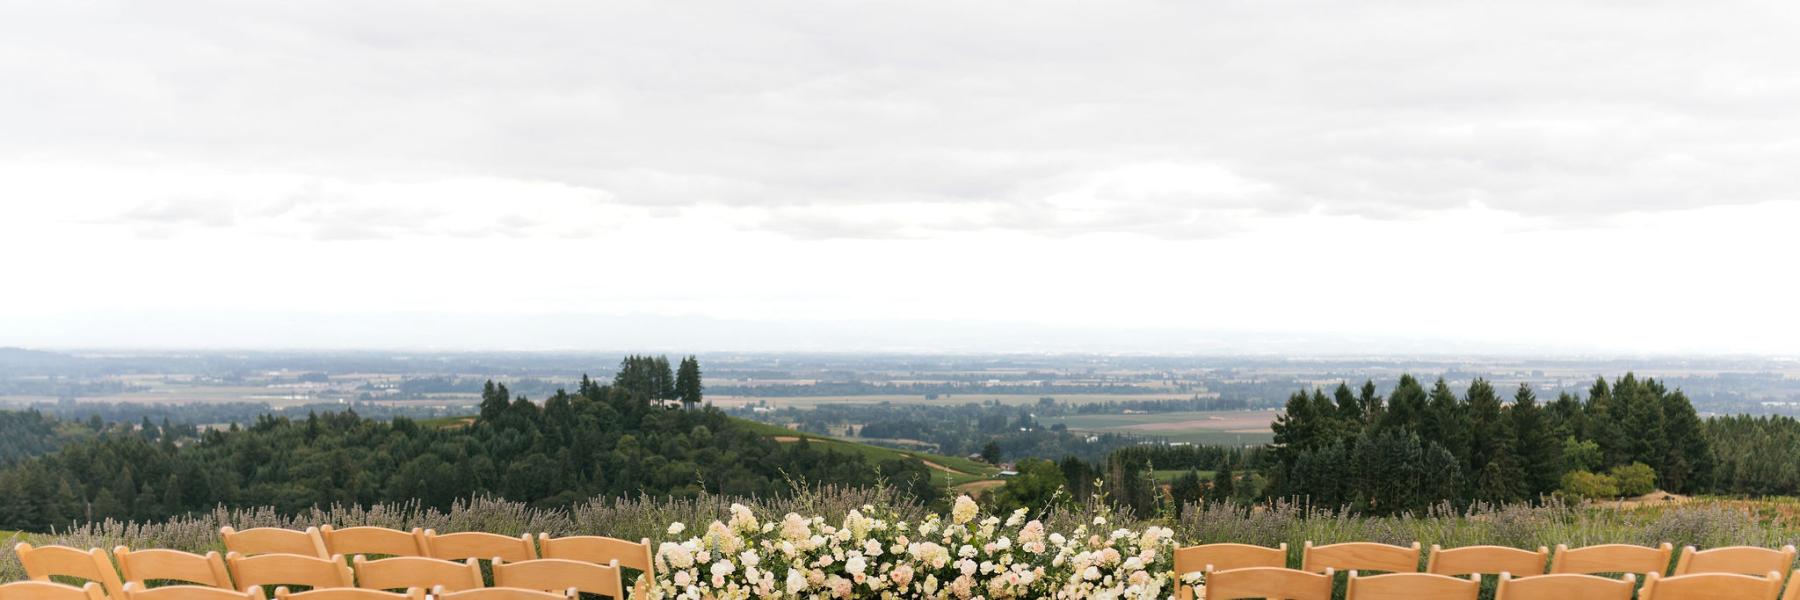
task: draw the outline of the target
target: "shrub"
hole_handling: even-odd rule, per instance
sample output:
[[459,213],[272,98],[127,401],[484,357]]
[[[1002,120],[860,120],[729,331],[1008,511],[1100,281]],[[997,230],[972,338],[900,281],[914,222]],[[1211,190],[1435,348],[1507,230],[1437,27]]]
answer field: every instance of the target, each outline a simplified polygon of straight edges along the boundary
[[1656,488],[1657,474],[1653,468],[1641,462],[1635,462],[1628,465],[1614,467],[1609,473],[1617,485],[1619,494],[1625,496],[1641,496],[1653,492]]
[[1565,474],[1562,480],[1561,493],[1571,497],[1581,499],[1593,499],[1617,497],[1619,493],[1619,487],[1616,480],[1612,476],[1593,473],[1585,470],[1580,470]]

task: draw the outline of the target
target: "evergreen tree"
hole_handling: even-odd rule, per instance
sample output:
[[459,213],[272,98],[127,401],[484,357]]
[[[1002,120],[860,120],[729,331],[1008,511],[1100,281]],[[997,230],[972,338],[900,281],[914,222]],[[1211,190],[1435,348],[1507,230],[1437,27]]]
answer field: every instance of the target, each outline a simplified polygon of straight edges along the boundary
[[1385,411],[1380,422],[1380,428],[1412,432],[1417,431],[1426,411],[1426,392],[1417,380],[1410,375],[1403,375],[1394,391],[1389,394]]
[[1214,474],[1209,497],[1213,502],[1222,503],[1236,497],[1235,484],[1235,476],[1230,462],[1225,462]]
[[1508,411],[1512,440],[1511,449],[1524,475],[1524,496],[1534,500],[1555,491],[1560,484],[1561,476],[1560,445],[1556,440],[1542,409],[1538,405],[1535,395],[1528,385],[1521,384]]
[[479,417],[484,420],[497,420],[505,413],[510,404],[510,395],[504,384],[498,384],[488,379],[483,388],[479,410]]
[[701,379],[701,372],[696,357],[690,355],[681,361],[676,375],[675,388],[675,394],[684,406],[691,408],[699,405],[703,398],[703,387]]
[[1470,462],[1470,425],[1466,408],[1460,399],[1440,377],[1431,390],[1426,408],[1426,414],[1419,429],[1423,443],[1435,443],[1452,454],[1456,464],[1466,469]]

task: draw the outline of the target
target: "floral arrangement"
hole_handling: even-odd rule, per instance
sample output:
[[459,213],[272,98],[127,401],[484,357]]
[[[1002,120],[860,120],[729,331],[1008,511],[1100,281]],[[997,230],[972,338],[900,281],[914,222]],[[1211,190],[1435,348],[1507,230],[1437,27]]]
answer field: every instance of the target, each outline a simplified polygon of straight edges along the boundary
[[[681,542],[661,543],[656,553],[656,579],[648,587],[649,599],[705,600],[801,598],[972,599],[1047,598],[1066,599],[1143,599],[1168,597],[1172,592],[1172,530],[1162,527],[1106,530],[1107,517],[1104,513],[1067,534],[1050,532],[1022,508],[1003,520],[992,515],[982,519],[978,505],[966,495],[957,499],[948,518],[931,515],[916,524],[891,519],[892,513],[867,505],[849,512],[840,524],[792,513],[774,522],[761,522],[749,507],[732,505],[728,522],[715,521],[697,536]],[[668,528],[669,536],[680,536],[687,526],[677,522]]]

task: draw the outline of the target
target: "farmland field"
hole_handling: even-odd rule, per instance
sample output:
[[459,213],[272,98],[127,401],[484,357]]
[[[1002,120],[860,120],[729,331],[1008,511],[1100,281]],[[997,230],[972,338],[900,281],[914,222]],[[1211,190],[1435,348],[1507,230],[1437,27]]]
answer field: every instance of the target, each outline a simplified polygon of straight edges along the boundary
[[1060,423],[1075,431],[1120,433],[1163,438],[1173,442],[1185,442],[1195,444],[1223,444],[1234,445],[1266,443],[1273,438],[1269,426],[1280,412],[1276,411],[1191,411],[1189,412],[1080,415],[1045,418],[1041,421],[1047,425]]
[[940,395],[933,399],[917,394],[772,397],[750,396],[706,395],[707,402],[725,408],[765,403],[769,406],[779,408],[790,407],[804,409],[823,404],[876,404],[883,403],[952,406],[996,400],[1005,405],[1027,405],[1037,403],[1041,398],[1050,397],[1067,404],[1088,404],[1111,401],[1184,400],[1192,398],[1194,394],[1162,393],[1128,394],[1001,394],[968,393]]

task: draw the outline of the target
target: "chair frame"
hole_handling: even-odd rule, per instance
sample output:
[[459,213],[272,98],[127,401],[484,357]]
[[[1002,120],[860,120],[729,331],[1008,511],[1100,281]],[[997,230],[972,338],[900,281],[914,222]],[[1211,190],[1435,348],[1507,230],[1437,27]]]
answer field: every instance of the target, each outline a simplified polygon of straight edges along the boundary
[[141,583],[128,581],[125,585],[123,597],[119,600],[266,600],[266,596],[260,588],[250,587],[240,590],[223,587],[216,587],[185,585],[163,586],[150,589]]
[[106,600],[108,597],[99,582],[89,581],[80,587],[50,581],[26,580],[0,584],[0,599],[14,598],[18,595],[34,600]]
[[[518,563],[507,563],[503,560],[493,560],[492,567],[494,587],[509,587],[553,592],[572,588],[584,593],[604,595],[619,598],[625,597],[621,568],[616,559],[605,565],[567,559],[542,558]],[[589,587],[580,583],[575,584],[541,585],[545,579],[555,579],[566,582],[570,580],[584,580],[595,576],[603,578],[597,585]],[[568,574],[570,570],[576,570],[575,575]]]
[[450,592],[434,589],[432,597],[438,600],[569,600],[578,598],[578,593],[573,587],[560,593],[521,588],[491,587],[455,592]]
[[1181,580],[1182,576],[1193,573],[1201,573],[1213,570],[1222,571],[1253,567],[1286,567],[1288,546],[1285,542],[1275,548],[1235,543],[1218,543],[1197,545],[1178,548],[1174,551],[1175,577],[1179,600],[1191,600],[1194,596],[1193,586]]
[[[1379,575],[1361,576],[1354,570],[1350,570],[1346,585],[1345,600],[1362,600],[1363,594],[1379,593],[1382,600],[1412,599],[1421,600],[1478,600],[1480,593],[1481,575],[1471,575],[1465,578],[1418,572],[1391,572]],[[1460,588],[1456,595],[1448,594],[1442,589],[1422,590],[1389,591],[1385,593],[1367,591],[1370,585],[1385,587],[1391,585],[1401,585],[1406,581],[1414,581],[1435,587],[1452,586]],[[1359,595],[1359,584],[1363,593]]]
[[[433,589],[443,587],[451,591],[481,588],[485,586],[479,562],[472,558],[460,562],[426,557],[412,557],[398,556],[371,561],[361,554],[352,559],[356,580],[355,588],[380,590],[417,588],[422,589]],[[448,578],[458,576],[465,578],[460,582],[451,583]]]
[[247,556],[232,551],[226,555],[227,568],[234,581],[243,586],[276,586],[303,585],[313,588],[354,587],[354,574],[341,555],[324,558],[291,554],[266,554]]
[[72,547],[57,545],[38,547],[22,542],[15,545],[14,549],[29,579],[40,582],[51,582],[50,576],[75,577],[98,583],[109,598],[123,598],[123,580],[106,551],[99,548],[93,548],[84,551]]
[[[190,582],[199,587],[231,589],[233,584],[223,559],[217,551],[210,551],[203,555],[175,550],[155,548],[151,549],[131,550],[127,546],[121,545],[114,548],[113,553],[118,565],[122,580],[128,585],[134,583],[149,590],[145,584],[145,580],[170,580]],[[172,561],[197,561],[206,569],[210,582],[191,576],[199,574],[194,572],[181,573],[177,576],[157,571],[171,568],[184,569],[197,568],[190,565],[177,565]]]
[[291,592],[285,587],[277,587],[275,595],[275,600],[426,600],[425,590],[418,588],[409,588],[404,592],[391,592],[380,590],[350,587],[317,588],[302,592]]
[[[1552,556],[1549,572],[1553,574],[1587,574],[1610,573],[1664,574],[1668,568],[1673,552],[1672,544],[1665,542],[1654,548],[1627,544],[1601,544],[1569,549],[1566,544],[1558,544]],[[1613,562],[1629,562],[1646,561],[1655,565],[1655,569],[1617,569]]]
[[1550,554],[1547,547],[1539,546],[1535,552],[1511,547],[1491,545],[1468,546],[1446,549],[1434,543],[1427,559],[1426,573],[1446,575],[1491,574],[1510,573],[1516,576],[1524,576],[1544,574],[1547,568]]
[[497,557],[510,561],[524,561],[539,558],[538,552],[529,533],[514,537],[484,532],[458,532],[439,534],[432,529],[426,529],[422,537],[424,556],[437,559],[460,560],[471,558],[487,560]]
[[423,530],[417,527],[408,531],[376,526],[359,526],[337,529],[330,525],[319,526],[320,534],[329,553],[333,555],[371,555],[424,557]]
[[[1774,549],[1752,546],[1728,546],[1699,551],[1693,545],[1684,546],[1671,575],[1676,576],[1701,573],[1736,573],[1750,575],[1766,572],[1766,569],[1730,570],[1710,566],[1711,561],[1721,561],[1725,563],[1745,563],[1758,562],[1766,559],[1775,564],[1768,565],[1772,570],[1782,573],[1790,572],[1793,568],[1796,555],[1796,546],[1789,544],[1778,549]],[[1701,566],[1694,566],[1697,560]]]
[[[1638,595],[1639,600],[1661,600],[1665,598],[1664,591],[1676,586],[1672,600],[1682,600],[1686,598],[1712,598],[1731,597],[1743,600],[1776,600],[1782,591],[1782,573],[1771,571],[1760,577],[1733,573],[1699,573],[1667,577],[1652,572],[1646,576],[1644,584]],[[1747,588],[1759,586],[1765,588],[1752,595],[1741,593],[1750,590],[1732,589],[1740,586]],[[1697,591],[1682,589],[1690,587],[1704,588]]]
[[259,527],[239,531],[229,526],[220,527],[221,539],[228,552],[248,557],[266,554],[296,554],[328,559],[331,555],[328,551],[319,529],[315,527],[299,530],[269,527]]
[[[1284,600],[1331,600],[1333,592],[1336,570],[1329,568],[1316,572],[1280,567],[1262,567],[1258,566],[1223,570],[1205,569],[1206,596],[1208,600],[1235,600],[1247,598],[1280,598]],[[1226,583],[1225,588],[1239,587],[1244,588],[1243,592],[1222,596],[1214,589],[1221,577]],[[1233,580],[1243,579],[1241,583]]]
[[1342,572],[1369,571],[1383,571],[1395,573],[1419,573],[1419,560],[1421,556],[1421,544],[1415,541],[1409,547],[1373,542],[1347,542],[1317,546],[1309,540],[1303,544],[1302,570],[1317,572],[1328,566]]
[[[1520,594],[1524,597],[1517,600],[1632,600],[1636,587],[1637,578],[1635,574],[1625,573],[1623,578],[1617,579],[1586,574],[1539,574],[1516,578],[1510,573],[1501,573],[1493,600],[1515,600],[1510,594]],[[1517,587],[1529,588],[1527,592],[1516,592]]]

